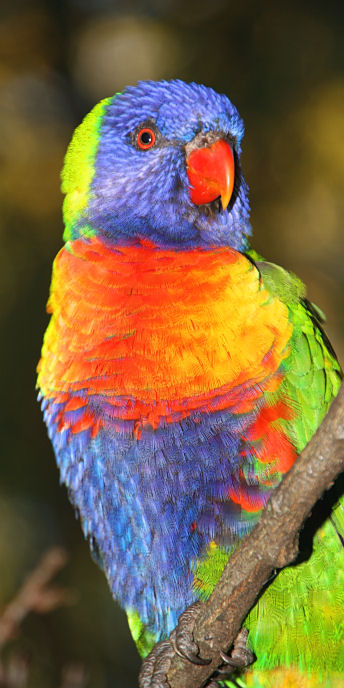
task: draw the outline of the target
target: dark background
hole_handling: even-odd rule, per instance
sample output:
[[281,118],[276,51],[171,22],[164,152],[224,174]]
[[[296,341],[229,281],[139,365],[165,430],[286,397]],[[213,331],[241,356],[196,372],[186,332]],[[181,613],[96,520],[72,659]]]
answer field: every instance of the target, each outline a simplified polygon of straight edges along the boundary
[[[70,559],[58,580],[74,591],[74,603],[44,615],[31,614],[23,621],[19,634],[4,648],[2,661],[8,678],[0,678],[0,686],[43,688],[135,688],[139,662],[124,616],[112,601],[105,578],[92,561],[63,488],[59,486],[57,469],[35,396],[35,368],[47,319],[45,312],[52,261],[61,244],[62,228],[59,172],[73,129],[96,101],[141,78],[179,78],[201,82],[229,95],[246,121],[243,166],[251,191],[254,247],[264,255],[298,273],[308,285],[309,295],[328,315],[327,331],[340,358],[344,360],[343,272],[344,162],[344,79],[343,2],[226,2],[222,0],[139,0],[132,2],[117,0],[14,0],[0,3],[0,256],[1,372],[0,607],[8,603],[47,547],[58,543],[68,549]],[[23,683],[10,682],[9,667],[25,661]]]

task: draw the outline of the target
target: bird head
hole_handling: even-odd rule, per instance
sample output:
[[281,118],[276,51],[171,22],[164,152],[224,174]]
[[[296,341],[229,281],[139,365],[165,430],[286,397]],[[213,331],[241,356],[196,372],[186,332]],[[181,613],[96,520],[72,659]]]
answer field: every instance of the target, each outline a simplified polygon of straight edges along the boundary
[[202,85],[175,81],[142,82],[102,101],[89,113],[75,132],[67,153],[62,174],[62,189],[66,196],[64,203],[65,239],[71,239],[96,235],[113,244],[128,244],[148,240],[158,246],[177,250],[193,247],[229,246],[242,251],[247,247],[247,237],[250,233],[248,192],[240,167],[241,142],[244,131],[243,123],[236,109],[226,97]]

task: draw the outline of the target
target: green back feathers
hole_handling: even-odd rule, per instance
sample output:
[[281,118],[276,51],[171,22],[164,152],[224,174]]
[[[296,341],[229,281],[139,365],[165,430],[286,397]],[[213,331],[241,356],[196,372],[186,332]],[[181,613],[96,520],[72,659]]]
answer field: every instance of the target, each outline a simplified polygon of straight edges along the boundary
[[[250,631],[249,640],[257,656],[257,661],[251,671],[272,669],[280,666],[297,668],[300,672],[312,672],[318,675],[318,685],[322,685],[320,678],[344,671],[343,613],[344,601],[344,550],[332,521],[334,515],[344,514],[342,505],[338,504],[332,515],[316,533],[310,558],[296,566],[288,567],[282,571],[253,608],[245,622]],[[332,688],[338,684],[328,679],[325,685]]]
[[[62,192],[66,195],[63,205],[63,216],[65,225],[64,240],[67,241],[73,238],[73,228],[76,222],[81,219],[83,210],[87,207],[91,184],[95,170],[94,166],[100,135],[100,131],[104,113],[113,98],[106,98],[96,105],[86,116],[82,122],[76,129],[67,151],[62,172]],[[92,229],[86,225],[82,233],[92,235]]]
[[[283,570],[262,596],[247,618],[245,624],[250,630],[250,642],[257,656],[257,661],[248,673],[245,685],[257,688],[279,684],[277,678],[270,684],[266,670],[277,670],[279,666],[288,667],[300,674],[290,678],[290,685],[311,686],[337,686],[336,680],[324,677],[344,671],[343,613],[344,597],[344,549],[340,539],[344,534],[343,497],[333,510],[331,516],[317,532],[314,538],[312,554],[307,561]],[[290,354],[283,364],[285,376],[279,391],[288,398],[295,409],[294,419],[285,422],[287,432],[299,454],[306,445],[322,421],[339,389],[341,378],[340,366],[321,327],[322,313],[306,300],[304,288],[298,278],[279,267],[260,261],[258,267],[265,287],[286,303],[293,326]]]

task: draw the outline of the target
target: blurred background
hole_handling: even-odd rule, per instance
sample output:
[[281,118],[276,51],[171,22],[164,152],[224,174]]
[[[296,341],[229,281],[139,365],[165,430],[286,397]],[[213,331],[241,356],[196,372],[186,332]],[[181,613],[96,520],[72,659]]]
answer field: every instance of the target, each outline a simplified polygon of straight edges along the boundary
[[72,131],[95,102],[140,79],[179,78],[201,82],[229,95],[247,123],[242,166],[251,189],[255,249],[297,273],[308,285],[309,295],[327,314],[327,331],[342,362],[344,358],[344,273],[343,269],[344,167],[344,79],[343,2],[337,1],[266,2],[207,0],[2,0],[0,7],[0,285],[1,342],[2,350],[0,525],[0,609],[13,602],[6,615],[16,612],[20,585],[50,546],[61,545],[69,555],[56,580],[68,591],[43,609],[25,615],[17,633],[5,629],[0,667],[0,686],[7,688],[136,688],[139,661],[123,614],[112,601],[105,578],[92,561],[64,489],[60,487],[52,450],[45,432],[35,394],[35,369],[47,320],[45,313],[52,261],[61,244],[62,228],[59,172]]

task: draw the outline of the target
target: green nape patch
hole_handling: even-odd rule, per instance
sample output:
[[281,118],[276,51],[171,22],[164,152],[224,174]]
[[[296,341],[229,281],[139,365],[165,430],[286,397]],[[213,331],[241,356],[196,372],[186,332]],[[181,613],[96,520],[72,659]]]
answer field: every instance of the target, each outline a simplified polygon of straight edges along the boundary
[[90,188],[95,169],[94,165],[99,141],[99,136],[105,110],[112,100],[111,96],[104,99],[93,108],[86,116],[82,122],[76,129],[66,154],[64,165],[61,175],[62,181],[61,189],[66,195],[63,205],[63,216],[65,225],[64,240],[67,241],[73,238],[72,229],[76,222],[81,218],[82,212],[87,206]]
[[126,610],[130,632],[137,647],[139,653],[142,658],[146,657],[152,649],[156,643],[156,636],[145,627],[136,611],[130,611]]

